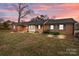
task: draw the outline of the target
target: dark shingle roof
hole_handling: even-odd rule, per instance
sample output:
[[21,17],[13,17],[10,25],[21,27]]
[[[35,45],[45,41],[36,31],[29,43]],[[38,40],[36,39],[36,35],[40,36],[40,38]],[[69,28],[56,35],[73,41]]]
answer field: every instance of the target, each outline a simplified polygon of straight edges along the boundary
[[48,24],[57,24],[62,23],[66,24],[71,23],[76,23],[75,19],[74,21],[73,18],[66,18],[64,19],[50,19],[45,23]]
[[29,21],[30,22],[21,22],[16,24],[16,25],[21,26],[33,25],[37,25],[50,24],[64,24],[73,23],[71,24],[76,23],[78,23],[72,18],[66,18],[64,19],[54,19],[42,20],[43,19]]
[[40,19],[38,20],[31,21],[27,24],[30,25],[43,25],[46,20],[42,20]]
[[27,26],[28,24],[28,22],[21,22],[16,24],[18,26]]

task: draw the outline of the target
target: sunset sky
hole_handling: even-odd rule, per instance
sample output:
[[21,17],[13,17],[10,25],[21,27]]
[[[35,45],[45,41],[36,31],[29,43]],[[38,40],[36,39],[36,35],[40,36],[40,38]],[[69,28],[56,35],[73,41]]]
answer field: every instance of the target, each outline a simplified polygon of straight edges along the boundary
[[[26,16],[28,17],[23,20],[27,21],[36,16],[41,15],[48,15],[50,19],[51,18],[55,18],[53,17],[60,18],[73,18],[78,21],[79,21],[79,4],[75,3],[28,3],[29,9],[31,9],[35,12],[33,14],[29,15]],[[0,18],[4,18],[6,20],[10,20],[17,21],[17,12],[14,7],[13,7],[11,3],[9,4],[7,3],[6,5],[5,3],[3,4],[4,3],[0,4]]]

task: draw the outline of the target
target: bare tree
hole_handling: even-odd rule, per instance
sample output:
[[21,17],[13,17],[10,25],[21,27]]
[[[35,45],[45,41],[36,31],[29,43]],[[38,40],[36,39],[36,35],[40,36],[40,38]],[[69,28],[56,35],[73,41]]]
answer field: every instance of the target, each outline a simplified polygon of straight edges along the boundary
[[46,20],[50,18],[46,15],[40,15],[40,18],[44,20]]
[[13,4],[13,5],[17,11],[18,15],[18,23],[21,22],[21,18],[23,18],[28,14],[30,14],[34,11],[28,8],[30,7],[26,4],[24,3],[19,3],[17,4]]
[[4,21],[4,19],[2,18],[0,18],[0,23],[3,23]]

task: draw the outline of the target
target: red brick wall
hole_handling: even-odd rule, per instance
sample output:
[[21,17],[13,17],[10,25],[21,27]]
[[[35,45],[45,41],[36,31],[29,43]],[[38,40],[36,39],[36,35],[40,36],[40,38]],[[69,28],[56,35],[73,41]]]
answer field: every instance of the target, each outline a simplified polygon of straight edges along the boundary
[[42,24],[39,30],[38,27],[37,25],[36,27],[36,32],[42,33],[43,31],[43,27]]
[[[74,25],[72,24],[66,24],[65,27],[65,29],[63,30],[56,29],[52,30],[49,31],[51,32],[60,32],[62,34],[73,35],[74,33]],[[44,29],[44,31],[49,29],[49,25],[44,25],[43,31]]]
[[[73,35],[74,33],[73,34],[74,30],[73,27],[75,26],[72,24],[66,24],[65,27],[65,29],[63,30],[56,29],[52,30],[49,31],[54,32],[59,32],[65,34]],[[36,32],[43,33],[41,32],[45,31],[49,29],[49,25],[43,25],[43,27],[42,25],[40,29],[38,29],[38,26],[35,26],[35,28]],[[29,28],[28,26],[24,27],[25,26],[16,26],[16,30],[19,31],[26,31],[27,32]]]
[[66,27],[66,31],[65,32],[66,34],[70,34],[74,35],[74,24],[67,24]]
[[16,31],[26,31],[27,33],[28,29],[28,26],[16,26]]

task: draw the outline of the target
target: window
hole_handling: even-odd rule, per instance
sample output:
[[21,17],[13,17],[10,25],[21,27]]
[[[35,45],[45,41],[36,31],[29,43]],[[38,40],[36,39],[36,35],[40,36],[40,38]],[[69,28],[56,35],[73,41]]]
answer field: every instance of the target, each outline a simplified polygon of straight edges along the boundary
[[35,29],[35,26],[32,26],[31,24],[30,29]]
[[39,24],[38,27],[39,30],[41,28]]
[[15,25],[14,24],[13,29],[15,29]]
[[64,25],[60,24],[62,25],[59,25],[59,30],[63,30],[64,29]]
[[35,26],[34,25],[30,25],[29,27],[29,31],[35,31]]
[[54,29],[54,25],[50,25],[50,29]]

